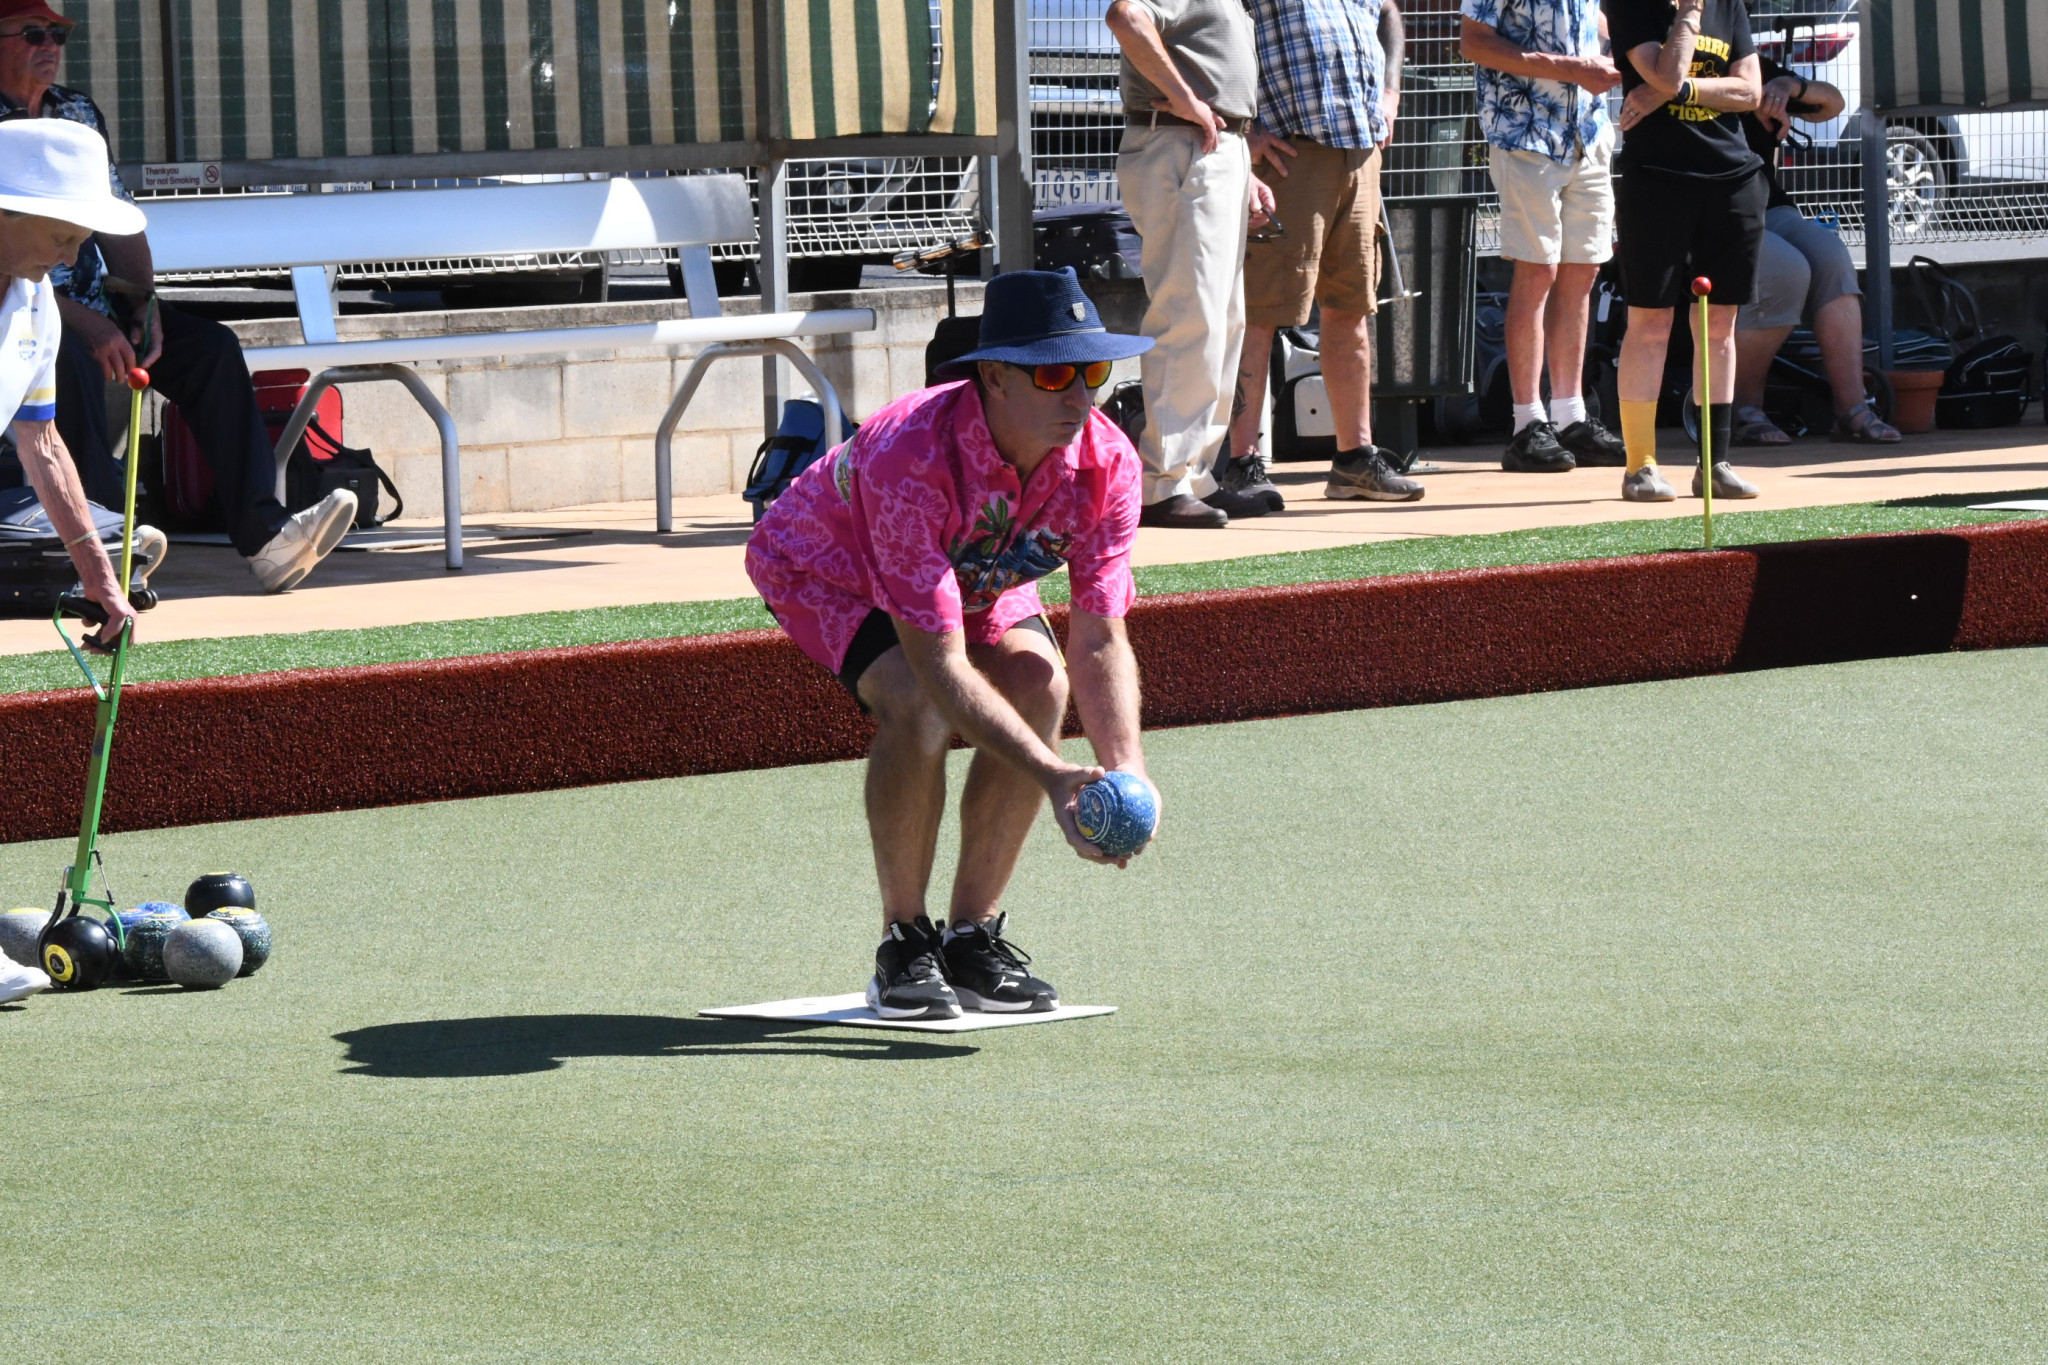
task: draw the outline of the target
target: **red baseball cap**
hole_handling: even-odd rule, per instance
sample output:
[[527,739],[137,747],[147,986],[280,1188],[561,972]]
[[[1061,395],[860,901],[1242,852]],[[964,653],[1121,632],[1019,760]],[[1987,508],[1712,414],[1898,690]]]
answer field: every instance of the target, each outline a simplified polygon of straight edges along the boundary
[[0,22],[20,18],[39,19],[69,27],[73,26],[75,21],[68,19],[50,7],[46,0],[0,0]]

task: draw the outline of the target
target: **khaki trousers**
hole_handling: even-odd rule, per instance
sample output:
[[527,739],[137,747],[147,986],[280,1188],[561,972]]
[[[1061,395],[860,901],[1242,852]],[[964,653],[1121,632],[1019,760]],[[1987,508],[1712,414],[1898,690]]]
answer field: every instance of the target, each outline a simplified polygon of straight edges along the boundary
[[1244,326],[1243,278],[1250,169],[1248,146],[1240,136],[1221,134],[1216,151],[1202,155],[1199,134],[1191,128],[1130,126],[1126,129],[1117,166],[1124,204],[1143,240],[1142,270],[1149,301],[1141,332],[1156,342],[1140,361],[1146,420],[1139,451],[1145,467],[1143,499],[1149,505],[1181,492],[1202,499],[1217,490],[1212,470],[1228,430]]

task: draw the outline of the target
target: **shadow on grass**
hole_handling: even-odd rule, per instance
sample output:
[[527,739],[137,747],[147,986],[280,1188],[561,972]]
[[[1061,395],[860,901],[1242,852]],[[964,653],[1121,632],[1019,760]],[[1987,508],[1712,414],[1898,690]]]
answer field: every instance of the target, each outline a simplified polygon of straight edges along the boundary
[[567,1059],[581,1057],[798,1056],[885,1060],[931,1060],[973,1055],[975,1047],[886,1036],[812,1036],[820,1026],[796,1023],[625,1015],[541,1015],[417,1021],[373,1026],[333,1035],[346,1049],[347,1074],[416,1078],[462,1078],[527,1074],[560,1068]]
[[2048,499],[2048,489],[2037,488],[2014,491],[1930,495],[1888,500],[1877,505],[1885,507],[1914,508],[1940,508],[1944,509],[1967,508],[1990,502]]

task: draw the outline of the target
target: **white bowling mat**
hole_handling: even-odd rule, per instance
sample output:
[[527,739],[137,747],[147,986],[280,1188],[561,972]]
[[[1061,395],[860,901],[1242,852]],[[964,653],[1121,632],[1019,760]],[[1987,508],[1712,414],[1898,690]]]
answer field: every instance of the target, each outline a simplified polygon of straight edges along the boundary
[[714,1018],[795,1021],[926,1032],[953,1033],[1020,1025],[1048,1023],[1114,1013],[1117,1006],[1062,1006],[1050,1012],[1013,1014],[968,1012],[954,1019],[882,1019],[867,1007],[862,993],[800,998],[750,1005],[702,1009],[700,1015]]

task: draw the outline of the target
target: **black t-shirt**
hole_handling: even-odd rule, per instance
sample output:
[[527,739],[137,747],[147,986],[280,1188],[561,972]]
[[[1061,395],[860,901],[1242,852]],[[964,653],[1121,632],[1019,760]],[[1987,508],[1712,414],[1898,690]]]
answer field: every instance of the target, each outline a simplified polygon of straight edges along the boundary
[[[1762,163],[1745,140],[1740,116],[1700,107],[1666,103],[1625,134],[1617,164],[1625,173],[1641,170],[1689,179],[1738,181],[1755,172]],[[1689,75],[1693,79],[1726,77],[1734,63],[1756,53],[1743,0],[1706,0]],[[1621,72],[1623,97],[1644,82],[1628,53],[1644,43],[1664,43],[1677,16],[1671,0],[1603,0],[1614,57]]]
[[[1767,210],[1781,206],[1797,207],[1780,183],[1777,171],[1778,140],[1753,112],[1739,116],[1747,145],[1762,159],[1768,186]],[[1761,83],[1767,85],[1778,77],[1795,74],[1767,56],[1760,56]]]

